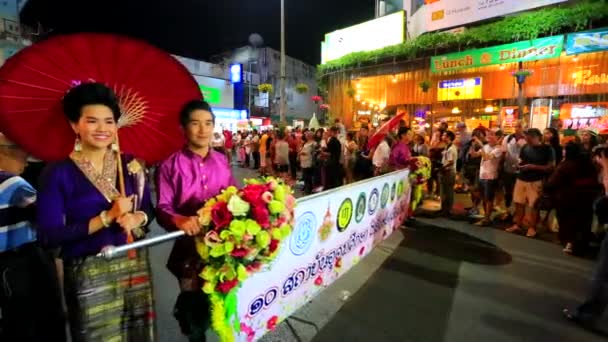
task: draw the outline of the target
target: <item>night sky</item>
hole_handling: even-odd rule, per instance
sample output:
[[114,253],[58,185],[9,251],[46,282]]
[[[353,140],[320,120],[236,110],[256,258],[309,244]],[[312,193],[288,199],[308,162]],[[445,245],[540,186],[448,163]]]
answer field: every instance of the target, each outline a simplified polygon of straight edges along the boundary
[[[258,33],[265,39],[265,45],[278,49],[280,45],[280,0],[130,0],[30,0],[21,14],[21,21],[35,27],[38,22],[46,29],[53,29],[53,33],[92,31],[97,32],[116,32],[143,39],[171,53],[197,59],[206,60],[218,53],[246,45],[250,33]],[[374,0],[285,0],[287,23],[287,54],[312,64],[320,63],[320,43],[325,33],[372,19],[374,12]]]

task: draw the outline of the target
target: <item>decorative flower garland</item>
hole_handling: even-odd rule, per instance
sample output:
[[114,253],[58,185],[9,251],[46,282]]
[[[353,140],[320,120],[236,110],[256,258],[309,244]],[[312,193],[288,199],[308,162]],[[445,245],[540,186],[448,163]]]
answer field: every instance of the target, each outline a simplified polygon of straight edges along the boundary
[[418,156],[410,159],[410,163],[409,167],[410,171],[409,177],[412,185],[412,194],[410,207],[412,212],[414,212],[421,201],[423,196],[423,188],[426,183],[431,175],[431,169],[432,165],[431,161],[428,157],[422,156]]
[[294,210],[296,201],[292,189],[280,179],[265,177],[267,178],[245,180],[246,186],[239,190],[235,187],[226,188],[220,195],[208,200],[198,213],[199,221],[207,233],[202,237],[197,238],[196,243],[197,251],[206,265],[199,276],[205,281],[202,290],[209,296],[211,313],[211,325],[223,342],[234,341],[235,333],[242,331],[238,316],[238,301],[237,294],[242,282],[263,268],[268,268],[279,252],[281,243],[291,234],[294,223]]

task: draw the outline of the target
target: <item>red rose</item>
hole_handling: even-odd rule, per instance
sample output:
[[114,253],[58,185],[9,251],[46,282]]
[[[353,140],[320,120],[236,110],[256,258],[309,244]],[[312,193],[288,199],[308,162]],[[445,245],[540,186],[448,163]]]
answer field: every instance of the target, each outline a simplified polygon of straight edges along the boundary
[[320,276],[319,276],[315,279],[314,284],[317,286],[321,286],[323,283],[323,278]]
[[247,256],[249,252],[247,249],[243,248],[237,248],[232,251],[231,256],[237,258],[243,258]]
[[268,185],[254,184],[249,184],[242,189],[241,192],[242,193],[241,198],[245,201],[249,202],[250,204],[255,205],[264,203],[262,196],[263,193],[269,190]]
[[256,261],[257,262],[255,262],[251,264],[246,266],[247,271],[250,273],[256,272],[260,270],[261,266],[261,263]]
[[337,257],[335,262],[335,266],[336,268],[340,268],[342,265],[342,259],[341,257]]
[[365,246],[361,247],[361,248],[359,252],[359,254],[360,256],[363,255],[364,251],[365,253]]
[[278,249],[279,244],[279,240],[273,239],[272,239],[269,246],[269,250],[272,254],[273,253]]
[[270,213],[265,204],[261,205],[256,205],[252,206],[251,211],[252,218],[263,228],[270,228]]
[[219,230],[228,226],[231,222],[233,218],[232,214],[228,209],[226,202],[217,202],[212,208],[211,213],[211,217],[216,229]]
[[272,316],[267,322],[267,329],[271,331],[272,331],[275,329],[278,322],[278,316],[274,315],[276,316]]
[[220,283],[216,286],[216,290],[224,294],[227,294],[234,288],[238,285],[238,281],[239,280],[235,279],[230,281],[225,281],[221,283]]

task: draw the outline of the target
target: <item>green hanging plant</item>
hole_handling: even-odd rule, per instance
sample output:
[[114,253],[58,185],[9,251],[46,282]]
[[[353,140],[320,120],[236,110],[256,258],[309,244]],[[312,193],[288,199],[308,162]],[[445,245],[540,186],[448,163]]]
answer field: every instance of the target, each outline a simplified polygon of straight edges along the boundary
[[351,98],[353,98],[356,94],[356,90],[352,88],[348,88],[346,91],[347,96]]
[[418,84],[422,91],[422,92],[427,93],[430,88],[431,88],[431,84],[430,81],[426,80],[424,80]]
[[309,91],[309,87],[307,84],[303,83],[298,83],[297,85],[296,83],[295,89],[297,93],[302,94],[306,93]]
[[269,93],[273,92],[273,88],[272,84],[264,83],[259,85],[258,84],[258,88],[259,92],[264,93]]

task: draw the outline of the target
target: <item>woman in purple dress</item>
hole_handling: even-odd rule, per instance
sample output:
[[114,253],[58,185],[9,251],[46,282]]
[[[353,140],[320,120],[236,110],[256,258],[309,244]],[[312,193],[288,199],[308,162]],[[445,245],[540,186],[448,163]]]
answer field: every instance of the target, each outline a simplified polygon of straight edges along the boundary
[[119,246],[127,243],[127,234],[132,234],[136,238],[143,238],[154,213],[142,165],[130,156],[122,156],[126,197],[119,192],[118,158],[113,145],[117,132],[117,123],[120,111],[116,96],[110,89],[100,83],[86,83],[73,88],[67,93],[63,100],[64,111],[77,137],[74,150],[66,160],[50,165],[42,174],[37,210],[40,239],[49,246],[60,248],[64,264],[64,292],[67,306],[72,341],[153,341],[155,335],[152,289],[147,251],[142,250],[133,256],[106,261],[95,257],[103,248],[110,245]]

